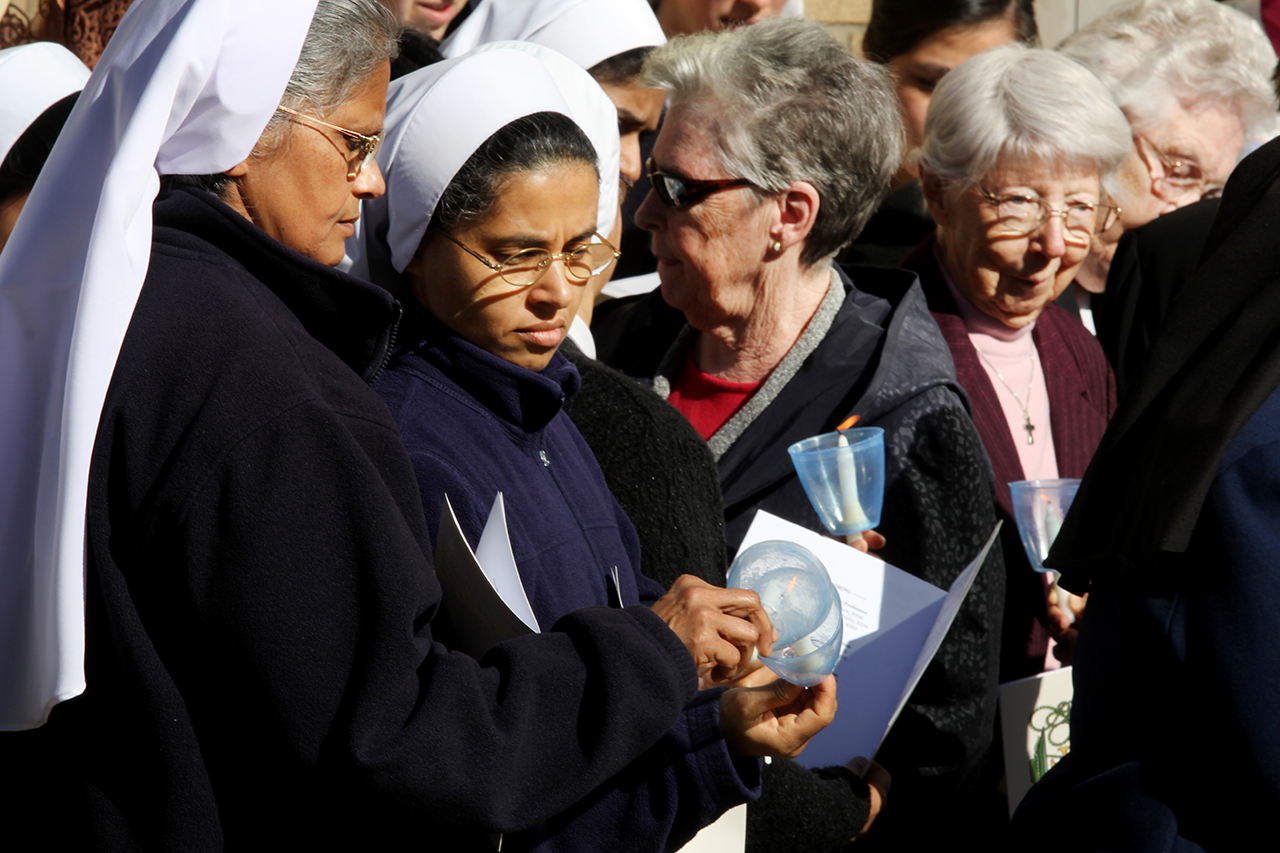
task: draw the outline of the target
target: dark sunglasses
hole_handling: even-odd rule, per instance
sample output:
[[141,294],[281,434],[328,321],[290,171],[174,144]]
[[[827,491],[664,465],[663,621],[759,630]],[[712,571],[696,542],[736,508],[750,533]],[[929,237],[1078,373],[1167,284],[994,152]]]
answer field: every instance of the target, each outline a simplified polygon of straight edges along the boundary
[[742,187],[755,186],[752,182],[746,179],[729,179],[699,180],[687,178],[655,169],[653,159],[649,158],[646,163],[646,171],[652,187],[659,199],[665,206],[675,209],[686,209],[709,195],[727,190]]

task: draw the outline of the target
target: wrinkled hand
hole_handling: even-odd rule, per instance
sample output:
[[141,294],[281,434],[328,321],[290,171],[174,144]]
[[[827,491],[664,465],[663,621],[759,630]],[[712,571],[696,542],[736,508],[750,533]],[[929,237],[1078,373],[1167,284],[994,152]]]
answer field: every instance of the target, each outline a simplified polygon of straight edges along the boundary
[[886,541],[885,537],[873,529],[869,529],[857,534],[852,534],[844,537],[847,545],[881,559],[878,555],[871,552],[884,548]]
[[721,727],[731,754],[746,756],[794,757],[800,754],[811,738],[830,723],[837,711],[835,676],[828,676],[822,683],[808,689],[777,679],[763,686],[727,690],[720,697]]
[[747,590],[716,587],[690,575],[682,575],[652,608],[680,638],[694,659],[700,678],[718,684],[739,677],[754,668],[753,649],[765,657],[771,652],[775,631],[755,592]]

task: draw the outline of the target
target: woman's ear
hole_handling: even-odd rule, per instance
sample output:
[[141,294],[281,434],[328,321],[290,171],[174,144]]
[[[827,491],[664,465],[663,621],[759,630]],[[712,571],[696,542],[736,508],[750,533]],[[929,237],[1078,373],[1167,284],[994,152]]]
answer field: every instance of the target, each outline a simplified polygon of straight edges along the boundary
[[919,170],[919,178],[925,203],[936,224],[943,226],[949,226],[949,210],[946,197],[947,183],[921,166]]
[[816,222],[821,203],[821,197],[816,187],[805,181],[793,182],[778,198],[778,219],[770,233],[773,240],[781,244],[783,251],[792,246],[803,242],[812,230]]
[[229,177],[236,178],[244,177],[248,171],[250,158],[249,157],[222,173]]

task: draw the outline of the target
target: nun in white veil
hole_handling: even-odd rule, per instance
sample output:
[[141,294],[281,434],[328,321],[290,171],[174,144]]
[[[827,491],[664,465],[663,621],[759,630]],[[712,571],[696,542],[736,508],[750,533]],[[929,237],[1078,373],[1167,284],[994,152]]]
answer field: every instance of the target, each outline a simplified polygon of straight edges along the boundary
[[368,384],[383,366],[401,310],[388,291],[335,270],[364,201],[384,192],[377,161],[396,26],[379,0],[138,0],[125,18],[68,120],[0,262],[0,520],[0,721],[0,762],[9,780],[5,829],[18,839],[53,832],[67,849],[398,848],[426,844],[469,850],[489,831],[526,830],[570,808],[662,738],[696,692],[696,657],[661,619],[645,608],[573,613],[550,634],[510,642],[480,663],[434,643],[431,623],[440,604],[417,487],[394,421]]
[[142,1],[126,15],[66,126],[10,240],[17,246],[0,257],[0,434],[0,620],[0,729],[23,729],[42,724],[55,703],[83,692],[83,528],[89,457],[107,384],[147,267],[151,236],[151,208],[162,172],[207,174],[229,168],[248,154],[278,101],[302,42],[316,0],[281,2],[264,11],[249,0],[220,2]]
[[2,162],[18,138],[47,108],[62,98],[83,88],[89,76],[89,69],[65,47],[49,42],[39,42],[0,50],[0,158]]
[[50,43],[37,43],[0,51],[0,252],[6,245],[36,178],[89,73],[89,69],[77,58],[63,47]]
[[[370,267],[378,283],[405,295],[406,311],[397,350],[374,385],[396,420],[413,464],[431,532],[454,519],[468,541],[479,541],[492,512],[504,511],[508,541],[535,624],[546,629],[568,614],[590,606],[650,604],[665,619],[699,595],[727,601],[748,593],[720,589],[688,577],[669,593],[639,573],[639,551],[634,529],[610,492],[588,447],[561,407],[579,385],[577,370],[557,351],[590,278],[613,259],[613,249],[596,229],[596,189],[602,179],[593,148],[561,99],[559,81],[518,45],[491,45],[473,54],[434,65],[393,82],[389,96],[386,143],[379,157],[389,187],[386,196],[365,203],[367,229],[348,253],[382,259]],[[647,754],[565,813],[508,841],[519,849],[592,850],[608,848],[613,834],[626,839],[629,849],[670,849],[728,808],[754,797],[759,766],[735,740],[743,733],[734,706],[745,694],[705,692],[690,701],[676,725]],[[507,81],[506,96],[484,112],[472,109],[475,94],[499,79]],[[826,684],[818,702],[833,698]]]
[[[484,44],[506,40],[517,40],[553,49],[587,71],[612,103],[620,145],[619,175],[621,186],[618,201],[622,202],[630,188],[641,181],[648,140],[656,133],[665,101],[664,92],[639,85],[640,70],[650,50],[667,42],[648,0],[483,0],[440,47],[446,56],[458,56]],[[591,299],[584,300],[580,322],[572,329],[571,339],[588,356],[595,358],[594,342],[588,330],[594,300],[607,285],[614,272],[613,267],[591,283]],[[623,231],[633,227],[619,215],[616,229],[601,231],[621,248]],[[601,207],[614,197],[613,188],[602,188]],[[647,233],[641,241],[647,245]]]

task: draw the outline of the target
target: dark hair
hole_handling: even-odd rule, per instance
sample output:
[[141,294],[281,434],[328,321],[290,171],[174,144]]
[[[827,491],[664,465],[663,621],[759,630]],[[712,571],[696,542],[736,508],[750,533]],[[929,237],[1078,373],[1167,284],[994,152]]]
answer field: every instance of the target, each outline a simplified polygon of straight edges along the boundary
[[58,136],[78,98],[78,92],[67,96],[45,109],[16,140],[0,165],[0,205],[30,192]]
[[588,69],[588,73],[601,85],[634,85],[639,77],[645,61],[655,48],[654,46],[642,46],[616,54],[601,61]]
[[483,218],[495,204],[507,180],[519,174],[533,172],[552,166],[578,162],[590,165],[599,179],[596,152],[585,133],[567,116],[553,112],[539,112],[515,120],[491,135],[470,157],[453,178],[436,205],[428,229],[451,231]]
[[1032,0],[873,0],[871,19],[863,39],[863,52],[867,58],[886,64],[896,57],[912,50],[923,41],[940,32],[951,28],[972,26],[1007,17],[1011,20],[1018,41],[1033,47],[1038,46],[1039,39]]
[[391,61],[391,79],[395,80],[421,68],[442,61],[446,58],[439,49],[440,43],[429,36],[411,27],[405,27],[401,30],[398,40],[399,54]]

